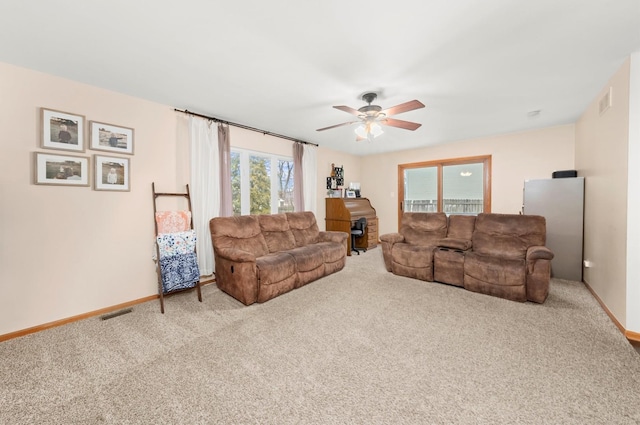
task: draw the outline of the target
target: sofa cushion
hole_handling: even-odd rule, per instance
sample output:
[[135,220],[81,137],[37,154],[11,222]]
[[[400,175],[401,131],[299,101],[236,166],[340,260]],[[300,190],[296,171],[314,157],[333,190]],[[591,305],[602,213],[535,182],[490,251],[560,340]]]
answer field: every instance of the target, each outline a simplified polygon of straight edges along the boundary
[[304,272],[316,269],[324,264],[323,251],[315,244],[313,245],[300,247],[287,251],[294,259],[298,271]]
[[464,274],[479,281],[501,286],[524,286],[526,279],[526,262],[522,259],[513,259],[479,255],[475,253],[467,253],[464,262]]
[[289,226],[289,223],[285,214],[265,214],[261,215],[258,215],[258,220],[267,245],[270,253],[284,251],[292,249],[296,247],[296,243]]
[[475,226],[476,216],[458,215],[450,215],[448,218],[447,238],[458,239],[462,239],[471,240]]
[[393,245],[392,252],[392,259],[393,263],[416,268],[427,267],[432,267],[433,252],[435,248],[434,246],[415,245],[404,243],[398,243]]
[[406,243],[414,245],[436,245],[439,240],[446,237],[447,229],[447,218],[445,213],[404,213],[402,217],[402,222],[399,234],[403,235]]
[[314,214],[311,212],[307,211],[303,212],[286,213],[286,216],[297,247],[307,246],[318,242],[319,231]]
[[268,253],[268,247],[261,230],[258,220],[256,216],[252,215],[248,216],[216,217],[210,220],[210,230],[214,248],[234,248],[247,251],[258,257],[262,256]]
[[262,256],[256,259],[256,263],[260,285],[267,285],[277,283],[293,276],[296,274],[296,263],[293,257],[287,253],[275,253]]
[[322,251],[323,255],[323,261],[326,263],[330,263],[338,261],[344,258],[346,254],[345,247],[343,243],[331,242],[321,242],[315,245],[318,249]]
[[473,251],[479,255],[524,259],[529,246],[545,246],[546,230],[546,223],[544,217],[533,215],[495,214],[479,214],[476,219],[475,229],[472,236]]

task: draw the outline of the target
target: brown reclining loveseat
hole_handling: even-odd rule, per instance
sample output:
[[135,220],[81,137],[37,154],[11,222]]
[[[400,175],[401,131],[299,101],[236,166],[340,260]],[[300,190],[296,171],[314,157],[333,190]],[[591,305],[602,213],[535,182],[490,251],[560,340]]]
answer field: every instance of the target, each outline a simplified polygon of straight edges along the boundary
[[544,302],[548,294],[550,277],[550,264],[553,254],[545,245],[546,233],[545,217],[530,215],[499,214],[483,213],[476,217],[455,215],[448,217],[443,213],[404,213],[400,232],[380,236],[386,269],[396,274],[428,281],[436,281],[461,286],[469,290],[517,301]]

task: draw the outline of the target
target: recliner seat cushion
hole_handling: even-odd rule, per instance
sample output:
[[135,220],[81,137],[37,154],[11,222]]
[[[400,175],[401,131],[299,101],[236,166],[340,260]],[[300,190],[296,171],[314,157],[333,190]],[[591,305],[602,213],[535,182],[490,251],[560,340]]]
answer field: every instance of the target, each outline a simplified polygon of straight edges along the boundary
[[524,259],[512,259],[488,256],[479,255],[475,253],[467,253],[464,262],[464,274],[477,280],[495,285],[504,286],[524,286],[526,279],[526,263]]
[[434,247],[430,246],[415,245],[404,243],[396,243],[392,249],[392,261],[397,264],[416,268],[423,267],[431,267]]
[[339,243],[333,242],[321,242],[315,245],[321,250],[323,256],[323,261],[326,263],[332,263],[345,258],[345,252],[344,245]]
[[299,272],[304,272],[316,269],[324,264],[324,258],[322,250],[318,249],[316,245],[300,247],[285,252],[294,258],[298,273]]
[[434,246],[413,245],[404,243],[396,243],[392,249],[392,260],[391,264],[392,272],[397,275],[413,278],[425,281],[433,281],[433,256]]
[[288,253],[274,253],[259,257],[256,260],[256,264],[258,271],[260,285],[267,285],[280,282],[296,274],[296,263],[294,258]]

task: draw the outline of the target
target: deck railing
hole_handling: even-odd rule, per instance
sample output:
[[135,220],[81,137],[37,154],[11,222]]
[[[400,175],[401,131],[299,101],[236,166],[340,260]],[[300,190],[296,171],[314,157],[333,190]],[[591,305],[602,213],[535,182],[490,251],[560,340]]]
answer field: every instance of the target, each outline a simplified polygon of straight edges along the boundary
[[[443,211],[448,214],[477,214],[483,212],[483,199],[444,199]],[[404,200],[404,212],[437,212],[438,210],[437,200]]]

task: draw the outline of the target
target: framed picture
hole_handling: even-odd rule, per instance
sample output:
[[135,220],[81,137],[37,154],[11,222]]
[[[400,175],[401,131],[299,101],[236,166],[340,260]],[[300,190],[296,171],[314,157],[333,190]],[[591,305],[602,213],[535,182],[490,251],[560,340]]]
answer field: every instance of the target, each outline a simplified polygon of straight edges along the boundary
[[114,157],[98,155],[94,155],[94,169],[95,181],[94,190],[117,191],[130,191],[130,181],[129,158]]
[[72,186],[89,186],[89,158],[80,156],[51,154],[39,152],[34,152],[35,162],[35,184],[59,185]]
[[90,148],[96,150],[100,150],[133,155],[134,129],[115,125],[91,121],[90,126],[91,143]]
[[41,127],[42,131],[41,138],[41,148],[55,149],[85,152],[84,133],[84,128],[85,116],[43,108],[41,108]]
[[356,198],[356,192],[353,190],[346,190],[346,198]]

